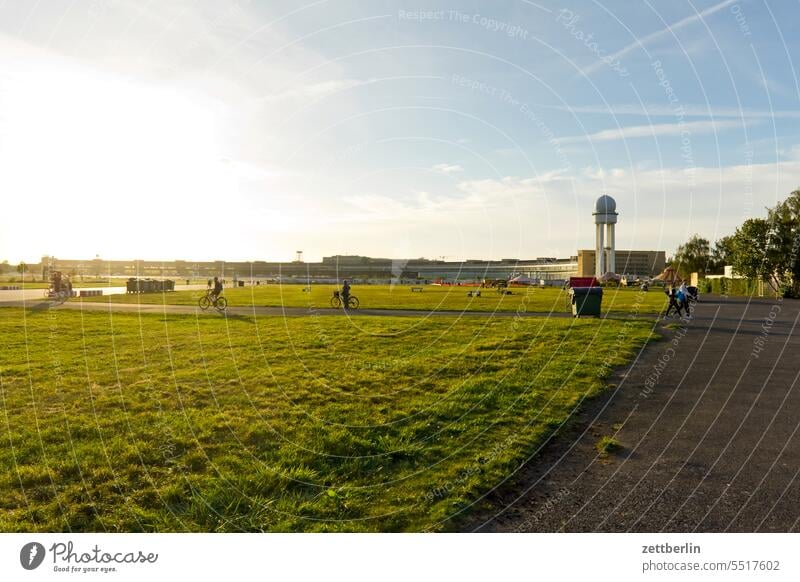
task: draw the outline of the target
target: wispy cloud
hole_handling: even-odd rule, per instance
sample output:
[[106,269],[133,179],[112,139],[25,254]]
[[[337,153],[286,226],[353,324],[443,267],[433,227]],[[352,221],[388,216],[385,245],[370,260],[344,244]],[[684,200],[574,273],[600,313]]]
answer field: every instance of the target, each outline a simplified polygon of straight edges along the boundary
[[601,131],[581,136],[572,136],[558,139],[559,143],[574,143],[586,140],[597,141],[612,141],[648,137],[671,136],[681,136],[685,131],[692,134],[713,133],[723,130],[742,127],[742,123],[738,121],[696,121],[684,123],[675,123],[629,126]]
[[375,80],[345,79],[340,79],[308,84],[276,93],[265,98],[267,100],[277,100],[303,98],[318,99],[339,92],[371,83]]
[[[642,105],[638,104],[622,104],[605,106],[593,105],[584,105],[570,106],[537,104],[538,107],[576,113],[622,116],[663,117],[675,117],[679,107],[672,107],[667,105],[651,104]],[[787,118],[800,118],[800,110],[774,110],[727,107],[706,106],[693,104],[680,105],[680,111],[685,117],[704,118],[708,119],[719,118],[754,119]]]
[[690,25],[719,11],[735,3],[738,0],[725,0],[703,11],[687,17],[658,31],[649,34],[636,40],[618,51],[582,69],[583,74],[588,75],[605,66],[609,62],[615,61],[629,52],[637,48],[643,48],[647,45],[657,40],[668,33],[673,32]]

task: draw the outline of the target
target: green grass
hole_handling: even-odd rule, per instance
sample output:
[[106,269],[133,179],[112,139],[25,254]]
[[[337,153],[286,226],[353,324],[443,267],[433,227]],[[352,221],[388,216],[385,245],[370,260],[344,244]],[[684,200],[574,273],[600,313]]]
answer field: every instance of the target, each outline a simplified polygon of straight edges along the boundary
[[[425,286],[423,292],[411,292],[410,286],[367,285],[353,287],[352,293],[358,297],[362,308],[379,309],[417,309],[431,311],[495,311],[567,312],[567,292],[557,288],[514,288],[511,295],[501,295],[491,289],[481,289],[481,297],[468,297],[467,292],[478,288]],[[330,307],[330,299],[335,285],[313,285],[310,292],[303,292],[303,285],[263,285],[250,287],[225,289],[225,294],[231,306],[276,306],[318,308]],[[603,311],[623,312],[658,313],[666,306],[666,297],[661,291],[641,292],[637,289],[609,289],[604,290]],[[178,291],[172,293],[112,295],[84,300],[107,302],[192,305],[196,305],[203,291]]]
[[419,531],[457,528],[457,515],[513,472],[568,419],[585,398],[598,394],[612,368],[624,364],[650,336],[652,321],[466,317],[434,319],[378,317],[224,318],[1,308],[0,319],[0,531]]

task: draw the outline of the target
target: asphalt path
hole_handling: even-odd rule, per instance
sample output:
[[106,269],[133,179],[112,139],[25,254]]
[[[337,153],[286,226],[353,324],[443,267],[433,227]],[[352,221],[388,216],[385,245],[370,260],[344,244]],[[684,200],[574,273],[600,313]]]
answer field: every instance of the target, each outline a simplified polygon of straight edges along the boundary
[[446,316],[543,317],[573,317],[569,312],[551,312],[444,310],[376,309],[345,309],[266,306],[241,306],[229,307],[223,312],[210,308],[204,311],[197,306],[187,305],[144,304],[70,301],[61,304],[50,301],[28,301],[4,302],[0,307],[25,307],[29,309],[42,309],[114,312],[145,314],[195,314],[201,316],[216,317],[235,316],[252,316],[303,317],[318,315],[343,316],[353,317],[366,316],[411,317]]
[[[483,508],[458,525],[459,530],[489,532],[617,531],[658,532],[800,532],[800,337],[800,300],[707,297],[696,307],[695,318],[672,329],[662,328],[665,339],[647,345],[633,363],[610,378],[611,389],[582,408],[580,414],[519,471],[482,500]],[[615,437],[624,448],[614,454],[600,455],[595,447],[602,436]]]
[[[572,314],[565,311],[494,311],[448,310],[376,309],[363,308],[346,310],[341,309],[269,306],[229,306],[224,313],[211,308],[204,311],[194,305],[147,304],[129,303],[114,303],[73,300],[60,304],[56,302],[38,299],[34,301],[18,301],[1,303],[0,307],[25,307],[31,309],[46,309],[115,312],[146,314],[186,314],[213,317],[236,316],[263,316],[302,317],[318,315],[325,315],[355,317],[362,316],[417,317],[440,316],[444,317],[465,316],[490,317],[548,317],[571,318]],[[695,321],[736,324],[743,323],[755,325],[761,322],[758,315],[751,314],[743,318],[735,313],[726,314],[710,313],[704,309],[696,313]],[[629,312],[611,312],[602,316],[610,318],[630,318]],[[657,319],[655,314],[642,313],[638,317],[642,319]]]

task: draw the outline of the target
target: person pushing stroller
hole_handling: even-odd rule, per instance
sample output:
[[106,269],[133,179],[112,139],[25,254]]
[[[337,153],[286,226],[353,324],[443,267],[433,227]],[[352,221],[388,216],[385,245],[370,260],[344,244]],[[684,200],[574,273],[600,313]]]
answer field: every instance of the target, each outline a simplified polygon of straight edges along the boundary
[[673,309],[677,313],[678,317],[691,319],[690,306],[689,308],[690,300],[689,292],[685,282],[682,282],[680,286],[676,289],[672,286],[665,290],[669,300],[669,303],[665,314],[665,318],[669,317]]

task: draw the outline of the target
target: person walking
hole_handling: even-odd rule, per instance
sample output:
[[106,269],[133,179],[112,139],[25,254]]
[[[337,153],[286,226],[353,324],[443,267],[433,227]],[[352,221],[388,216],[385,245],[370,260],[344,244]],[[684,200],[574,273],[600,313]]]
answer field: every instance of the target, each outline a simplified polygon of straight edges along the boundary
[[344,280],[342,288],[342,296],[343,308],[347,310],[348,306],[350,297],[350,285],[348,281]]
[[666,318],[670,317],[671,310],[674,308],[678,316],[682,318],[682,304],[678,302],[677,293],[676,289],[670,286],[670,287],[665,289],[665,293],[668,297],[669,301],[668,307],[664,317]]
[[690,307],[690,298],[688,288],[683,280],[677,292],[678,299],[682,308],[684,309],[686,318],[691,318]]

